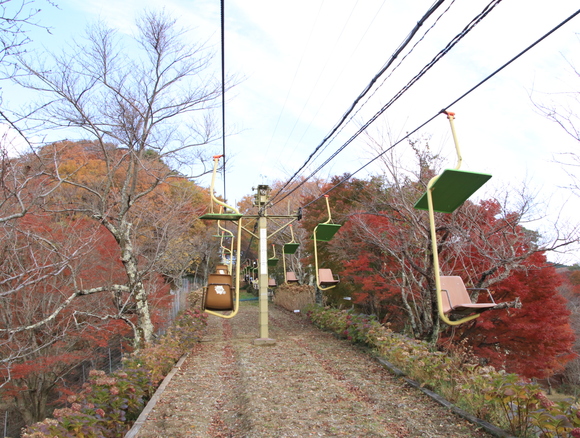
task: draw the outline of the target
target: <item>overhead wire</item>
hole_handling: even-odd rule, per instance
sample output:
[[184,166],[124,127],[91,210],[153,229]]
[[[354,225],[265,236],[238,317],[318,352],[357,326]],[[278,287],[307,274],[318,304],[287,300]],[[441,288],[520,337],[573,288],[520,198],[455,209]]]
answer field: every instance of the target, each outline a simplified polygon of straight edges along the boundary
[[439,0],[434,3],[416,24],[409,34],[376,75],[372,78],[370,82],[354,101],[346,112],[332,129],[330,133],[325,137],[309,156],[305,162],[279,190],[272,197],[272,202],[279,195],[306,166],[324,145],[329,140],[345,121],[361,99],[365,96],[384,72],[389,68],[399,55],[409,43],[427,19],[440,7],[444,0]]
[[301,207],[305,208],[323,197],[342,184],[347,181],[359,172],[368,166],[402,142],[431,122],[441,114],[446,112],[446,110],[456,104],[511,64],[567,23],[580,14],[580,8],[571,15],[534,42],[508,61],[471,88],[454,100],[448,104],[440,111],[421,124],[374,158],[327,190],[317,198]]
[[381,83],[368,95],[365,101],[358,108],[354,113],[350,115],[348,121],[342,125],[340,129],[334,133],[333,137],[327,143],[319,152],[322,153],[335,138],[342,132],[346,125],[354,119],[378,91],[402,64],[405,60],[424,39],[429,32],[436,26],[439,21],[450,9],[456,0],[452,0],[448,7],[435,19],[433,23],[424,33],[418,41],[416,41],[412,48],[400,59],[398,64],[394,67],[392,69],[389,74],[385,76]]
[[222,154],[224,158],[222,170],[223,180],[223,195],[224,199],[227,199],[226,192],[226,147],[225,114],[225,30],[224,32],[225,27],[224,18],[225,14],[224,5],[224,0],[221,0],[220,14],[221,16],[221,79],[222,109]]
[[[340,78],[348,65],[348,61],[343,67],[339,74],[335,76],[335,79],[331,87],[329,87],[328,91],[321,102],[321,104],[311,118],[311,119],[299,140],[298,139],[297,144],[300,144],[306,135],[312,124],[318,115],[323,105],[327,100],[333,91]],[[349,57],[349,60],[357,50],[366,35],[379,15],[380,12],[385,4],[383,1],[379,7],[376,12],[372,14],[372,18],[370,22],[366,27],[365,32],[361,36],[356,46],[353,50]],[[293,151],[294,152],[296,146]]]
[[[323,168],[350,144],[388,109],[394,103],[420,79],[459,42],[463,38],[493,10],[502,0],[493,0],[475,17],[427,64],[398,92],[369,120],[365,123],[344,143],[328,158],[316,169],[307,177],[302,179],[300,183],[282,197],[276,202],[280,202],[299,188]],[[280,194],[287,184],[275,194]],[[305,167],[303,165],[295,175]],[[272,199],[273,204],[276,199]]]

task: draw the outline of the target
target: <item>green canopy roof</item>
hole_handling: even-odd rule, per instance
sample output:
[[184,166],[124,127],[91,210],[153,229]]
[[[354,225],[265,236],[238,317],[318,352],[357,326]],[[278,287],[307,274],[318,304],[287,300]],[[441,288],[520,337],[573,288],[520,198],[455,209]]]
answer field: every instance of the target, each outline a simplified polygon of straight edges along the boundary
[[283,253],[286,254],[294,254],[297,250],[300,245],[299,243],[285,243],[283,247]]
[[[315,235],[317,241],[330,241],[342,225],[338,224],[329,224],[319,223],[315,229]],[[314,234],[313,237],[314,239]]]
[[[454,169],[447,169],[437,178],[432,187],[433,208],[435,212],[451,213],[461,205],[474,193],[490,179],[491,175],[487,174],[463,171]],[[414,207],[418,209],[428,210],[427,192],[422,197],[415,203]]]

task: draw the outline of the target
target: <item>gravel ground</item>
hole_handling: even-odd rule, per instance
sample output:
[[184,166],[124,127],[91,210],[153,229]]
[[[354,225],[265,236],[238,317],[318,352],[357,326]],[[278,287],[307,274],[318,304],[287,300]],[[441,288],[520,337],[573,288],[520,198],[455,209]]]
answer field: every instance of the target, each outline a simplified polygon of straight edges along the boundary
[[258,334],[258,306],[245,303],[236,317],[230,320],[210,316],[207,334],[202,341],[189,355],[164,391],[136,436],[143,438],[174,438],[181,437],[226,438],[323,437],[432,437],[489,437],[486,433],[448,411],[422,393],[394,377],[361,349],[318,329],[299,316],[270,305],[269,312],[269,335],[276,340],[275,345],[252,345]]

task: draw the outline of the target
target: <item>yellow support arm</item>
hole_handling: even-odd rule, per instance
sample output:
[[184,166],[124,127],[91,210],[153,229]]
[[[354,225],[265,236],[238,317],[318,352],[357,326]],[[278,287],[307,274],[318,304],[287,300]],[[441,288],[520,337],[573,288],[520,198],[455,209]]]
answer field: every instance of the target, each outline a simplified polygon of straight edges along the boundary
[[471,315],[455,321],[451,321],[443,311],[443,307],[441,291],[440,273],[439,264],[436,233],[434,212],[432,194],[432,186],[437,178],[436,176],[430,180],[427,189],[428,210],[429,216],[433,259],[433,267],[435,280],[437,299],[439,318],[447,324],[452,326],[461,324],[477,318],[479,314]]

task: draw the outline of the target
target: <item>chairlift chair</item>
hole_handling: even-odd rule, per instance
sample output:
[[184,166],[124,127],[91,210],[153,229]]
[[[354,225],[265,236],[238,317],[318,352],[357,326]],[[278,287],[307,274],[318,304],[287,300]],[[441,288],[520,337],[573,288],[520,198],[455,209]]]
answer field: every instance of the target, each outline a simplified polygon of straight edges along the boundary
[[[440,273],[434,212],[451,213],[460,206],[476,191],[491,178],[491,175],[459,170],[462,163],[462,158],[454,126],[454,113],[444,111],[449,120],[457,154],[457,164],[455,169],[446,169],[442,174],[431,179],[427,186],[427,190],[415,204],[415,208],[429,211],[429,217],[433,259],[433,266],[439,315],[440,319],[449,325],[458,325],[472,320],[478,317],[480,313],[495,306],[497,304],[473,304],[470,299],[462,279],[456,276],[441,276]],[[456,320],[450,320],[451,313],[460,314],[472,313]]]
[[269,258],[267,261],[267,266],[270,267],[275,267],[277,264],[279,260],[276,256],[276,251],[275,246],[276,245],[272,244],[273,252],[273,257]]
[[224,264],[220,264],[216,266],[216,273],[219,274],[227,274],[229,273],[229,269],[228,265]]
[[234,311],[234,298],[232,288],[232,276],[228,274],[221,274],[217,273],[215,274],[210,274],[208,278],[208,285],[205,289],[204,294],[204,306],[205,310],[220,311]]
[[[228,272],[224,274],[220,273],[210,274],[208,278],[208,284],[204,291],[202,303],[202,307],[205,312],[226,319],[234,317],[237,313],[239,309],[240,273],[240,265],[239,260],[236,263],[235,275],[230,275],[231,271],[231,263],[229,268],[225,265]],[[231,261],[233,264],[233,234],[219,225],[219,221],[224,220],[233,221],[237,222],[236,249],[236,255],[238,258],[241,253],[241,241],[242,219],[243,215],[236,209],[217,199],[214,193],[215,179],[219,160],[222,156],[218,155],[213,157],[214,165],[210,189],[210,203],[209,212],[201,216],[200,219],[211,220],[217,220],[219,228],[229,232],[232,238]],[[214,213],[214,203],[224,208],[218,213]],[[229,314],[217,313],[223,311],[230,311]],[[231,211],[231,213],[223,213],[223,211]]]
[[[340,229],[341,225],[332,223],[331,212],[329,204],[328,195],[324,195],[325,197],[328,215],[328,219],[325,223],[320,223],[315,227],[313,235],[316,281],[317,285],[320,290],[327,290],[335,287],[340,282],[335,279],[330,269],[327,268],[323,270],[319,268],[318,258],[317,243],[318,241],[322,241],[326,242],[330,241],[335,234]],[[321,272],[325,277],[326,282],[321,281]]]
[[299,282],[297,278],[295,273],[291,271],[289,271],[285,273],[285,278],[287,283],[297,283]]
[[285,283],[299,283],[294,272],[290,272],[286,270],[286,266],[285,259],[286,254],[290,255],[295,254],[300,245],[299,243],[295,242],[292,224],[289,225],[291,233],[292,238],[290,242],[284,244],[282,257],[283,263],[283,270],[285,277]]
[[332,287],[339,283],[340,281],[338,276],[333,274],[331,270],[331,269],[326,268],[322,268],[318,270],[318,276],[320,285],[327,287],[329,286]]

